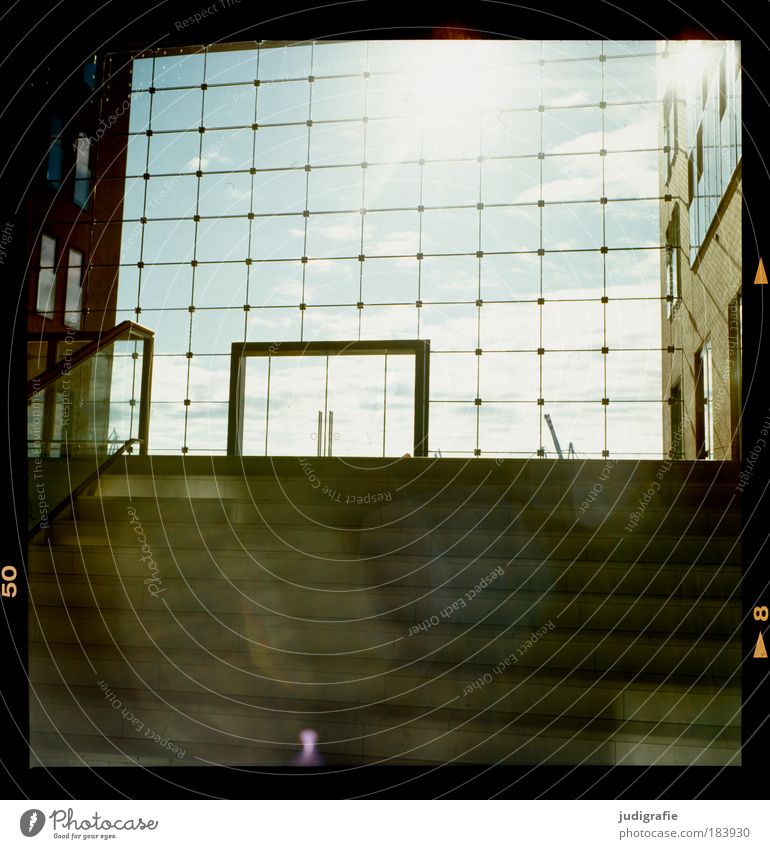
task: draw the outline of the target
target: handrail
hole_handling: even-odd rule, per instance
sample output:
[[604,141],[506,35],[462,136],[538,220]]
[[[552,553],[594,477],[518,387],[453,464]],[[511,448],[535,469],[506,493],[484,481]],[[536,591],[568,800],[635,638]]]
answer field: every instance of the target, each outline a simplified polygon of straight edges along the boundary
[[[154,341],[154,332],[143,326],[127,320],[104,332],[100,332],[94,340],[76,351],[73,355],[66,360],[68,367],[71,369],[88,359],[100,350],[127,333],[141,339],[149,341]],[[62,373],[62,364],[65,360],[61,360],[44,370],[40,375],[27,382],[27,399],[29,399],[60,377]]]
[[[53,509],[48,512],[45,522],[47,527],[66,507],[74,503],[78,496],[83,492],[96,480],[100,478],[103,473],[116,459],[132,449],[134,443],[141,443],[141,440],[134,437],[127,440],[114,452],[107,457],[104,462],[91,473],[87,478],[71,489],[67,496],[60,501]],[[36,535],[43,529],[43,520],[27,531],[27,541],[31,542]]]

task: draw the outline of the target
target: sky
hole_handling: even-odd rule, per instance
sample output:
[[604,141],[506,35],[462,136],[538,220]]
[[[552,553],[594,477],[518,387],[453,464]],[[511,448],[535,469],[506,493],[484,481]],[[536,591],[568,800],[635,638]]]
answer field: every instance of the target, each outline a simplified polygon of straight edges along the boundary
[[[150,447],[157,453],[225,452],[231,342],[428,338],[431,347],[430,452],[450,456],[533,456],[541,446],[554,455],[543,414],[550,413],[564,447],[571,441],[580,456],[662,456],[659,170],[657,42],[518,42],[489,40],[331,43],[134,60],[117,320],[133,319],[156,331]],[[389,358],[386,393],[385,358],[347,358],[329,363],[327,387],[325,358],[273,361],[268,395],[266,362],[248,361],[244,453],[259,454],[274,454],[316,454],[318,409],[335,409],[334,454],[383,454],[396,457],[411,449],[413,376],[408,358]]]

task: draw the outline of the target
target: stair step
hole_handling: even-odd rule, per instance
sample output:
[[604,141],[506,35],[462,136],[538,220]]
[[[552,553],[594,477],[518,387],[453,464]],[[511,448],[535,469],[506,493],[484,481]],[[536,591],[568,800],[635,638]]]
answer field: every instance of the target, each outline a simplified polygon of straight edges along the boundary
[[[76,646],[85,641],[91,646],[121,645],[127,651],[163,646],[170,652],[197,650],[204,646],[210,652],[238,651],[251,663],[281,664],[285,656],[295,654],[305,658],[309,668],[323,666],[330,656],[344,656],[356,662],[381,659],[402,662],[428,661],[455,664],[478,663],[493,666],[514,652],[519,666],[641,673],[639,672],[731,676],[741,663],[742,652],[739,632],[718,636],[707,630],[699,634],[662,633],[649,627],[636,631],[599,629],[594,621],[580,628],[566,628],[554,620],[544,620],[533,625],[511,622],[502,627],[488,620],[472,625],[446,620],[421,632],[408,623],[379,619],[365,619],[355,622],[317,623],[307,619],[246,615],[234,618],[214,618],[210,612],[187,611],[171,614],[161,609],[141,611],[142,627],[137,627],[137,613],[124,610],[96,611],[92,608],[73,608],[58,616],[60,608],[42,608],[30,626],[30,644],[41,641]],[[537,640],[532,637],[551,621],[555,625]]]
[[[237,743],[255,760],[272,751],[277,761],[285,763],[297,749],[298,730],[309,725],[319,733],[319,749],[332,764],[340,755],[362,759],[407,757],[443,762],[454,759],[480,763],[500,760],[515,763],[578,763],[582,761],[612,763],[618,756],[615,747],[620,747],[624,757],[633,758],[636,747],[657,746],[664,762],[683,762],[726,763],[740,748],[740,729],[717,724],[636,720],[558,716],[487,711],[482,714],[450,707],[429,710],[403,705],[348,706],[342,703],[321,712],[312,708],[296,712],[296,700],[268,699],[256,709],[244,707],[227,713],[225,700],[202,711],[197,695],[178,695],[172,716],[158,698],[141,699],[141,692],[126,690],[121,701],[131,715],[126,718],[103,700],[101,705],[76,693],[57,710],[63,724],[56,729],[68,742],[80,737],[78,752],[89,757],[109,757],[107,747],[117,739],[117,750],[168,762],[171,752],[145,736],[146,729],[162,734],[171,744],[185,751],[180,761],[213,755]],[[47,733],[45,715],[32,711],[42,737]],[[107,739],[99,739],[88,716]]]
[[[456,590],[460,596],[497,570],[502,570],[506,586],[541,592],[552,590],[567,592],[621,593],[635,595],[688,597],[706,595],[727,600],[740,591],[741,570],[738,564],[705,565],[639,561],[620,563],[585,560],[478,558],[444,556],[440,558],[396,557],[365,561],[308,558],[295,552],[252,552],[214,551],[203,554],[196,548],[153,547],[152,556],[161,575],[176,576],[182,573],[188,580],[224,578],[231,581],[250,580],[258,583],[287,582],[305,587],[352,589],[363,586],[405,587]],[[67,572],[75,575],[114,576],[118,573],[126,579],[148,577],[148,567],[136,545],[124,546],[92,546],[82,549],[75,545],[37,546],[31,546],[28,553],[30,569],[38,576]]]
[[[293,522],[344,530],[362,530],[382,528],[439,528],[489,530],[524,527],[532,531],[555,532],[580,531],[623,532],[635,505],[620,505],[609,511],[593,505],[582,512],[579,507],[559,506],[544,508],[511,505],[507,503],[480,505],[473,499],[465,505],[439,504],[414,505],[400,502],[371,505],[336,503],[294,503],[286,500],[256,503],[247,499],[164,497],[89,496],[79,498],[76,510],[77,521],[112,523],[130,520],[129,507],[143,524],[147,522],[207,524],[217,522],[259,525],[284,525]],[[645,511],[644,519],[649,533],[678,536],[682,533],[736,537],[741,529],[741,514],[714,510],[701,510],[675,505],[664,510],[650,509]]]
[[357,587],[353,590],[335,588],[307,589],[276,581],[271,583],[242,581],[228,585],[216,580],[193,580],[162,573],[153,596],[141,578],[116,579],[72,576],[63,584],[55,576],[31,581],[30,592],[36,608],[63,604],[69,609],[96,605],[100,610],[151,609],[158,607],[157,587],[162,586],[164,602],[177,613],[207,611],[213,616],[304,618],[319,623],[341,623],[352,625],[361,620],[381,619],[407,630],[413,624],[451,619],[453,623],[469,625],[479,621],[502,626],[514,623],[537,627],[552,619],[563,628],[588,628],[638,632],[648,626],[662,632],[674,630],[679,634],[732,635],[740,622],[740,597],[730,601],[706,598],[694,605],[691,599],[622,594],[534,592],[505,585],[505,576],[476,593],[460,595],[448,589],[415,591],[408,587]]

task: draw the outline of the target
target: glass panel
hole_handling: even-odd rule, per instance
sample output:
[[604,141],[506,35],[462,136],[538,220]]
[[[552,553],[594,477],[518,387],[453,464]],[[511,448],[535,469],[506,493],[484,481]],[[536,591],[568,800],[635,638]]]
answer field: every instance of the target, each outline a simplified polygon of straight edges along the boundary
[[618,248],[656,246],[661,243],[660,228],[660,206],[658,201],[640,201],[617,201],[606,205],[605,221],[606,243],[609,248]]
[[255,168],[275,168],[302,167],[308,162],[308,127],[302,126],[268,127],[260,127],[255,136]]
[[[310,162],[313,166],[345,164],[357,164],[364,160],[364,131],[362,123],[341,122],[333,124],[314,126],[310,138]],[[307,141],[306,134],[303,140]]]
[[427,206],[474,205],[479,201],[480,183],[479,171],[480,167],[478,162],[443,162],[433,163],[427,162],[423,168],[422,185],[422,203]]
[[208,127],[226,127],[247,126],[252,124],[254,120],[256,97],[256,89],[252,84],[247,85],[231,85],[219,87],[211,87],[205,91],[203,126]]
[[258,172],[253,178],[252,212],[260,214],[269,213],[277,213],[300,212],[306,208],[306,191],[307,175],[303,170],[288,171]]
[[480,312],[480,342],[483,350],[494,349],[501,350],[536,351],[540,344],[540,307],[535,303],[513,304],[493,304],[485,303]]
[[[251,258],[256,261],[290,259],[299,262],[304,253],[304,240],[305,226],[303,220],[296,216],[277,216],[275,217],[260,217],[253,221],[251,229]],[[259,267],[255,270],[259,273]]]
[[358,166],[348,168],[322,168],[314,169],[310,172],[308,184],[308,208],[313,211],[359,210],[362,206],[363,200],[362,190],[363,186],[363,169]]
[[253,306],[287,306],[292,305],[296,310],[302,299],[303,279],[303,267],[299,263],[277,262],[261,262],[253,266],[249,282],[249,304]]
[[600,402],[604,395],[604,366],[603,355],[599,353],[577,352],[566,354],[547,351],[543,357],[543,398],[549,403],[564,401],[593,401]]
[[[534,252],[540,248],[541,239],[540,211],[535,205],[525,207],[501,208],[484,208],[481,219],[481,249],[485,252]],[[477,250],[477,238],[471,245],[472,230],[466,239],[473,251]]]
[[265,443],[268,387],[268,368],[272,366],[272,362],[268,356],[262,357],[247,357],[244,361],[244,414],[243,418],[242,451],[243,455],[266,455]]
[[278,356],[271,359],[267,445],[267,455],[315,456],[318,452],[318,412],[324,413],[327,365],[326,358],[317,356],[299,357]]
[[295,305],[290,308],[266,309],[255,309],[248,314],[247,325],[247,341],[285,341],[296,340],[301,338],[302,314]]
[[415,362],[413,356],[396,355],[387,357],[385,437],[385,456],[398,457],[407,452],[413,454],[414,442],[414,390]]
[[162,218],[176,219],[183,218],[192,218],[196,213],[198,189],[198,180],[194,175],[159,178],[152,178],[147,181],[146,208],[145,214],[147,218],[157,219]]
[[[351,118],[362,118],[364,114],[364,79],[362,75],[353,77],[341,77],[326,79],[316,79],[313,85],[312,116],[313,121],[336,120]],[[314,75],[316,70],[314,66]]]
[[545,297],[591,298],[598,299],[604,294],[603,289],[604,269],[603,256],[597,251],[578,252],[574,251],[561,253],[551,252],[542,257],[543,293]]
[[541,395],[540,388],[540,359],[538,355],[529,353],[525,354],[489,353],[485,352],[479,359],[480,377],[479,393],[484,405],[498,401],[527,401],[534,404]]
[[391,164],[369,166],[366,171],[365,202],[367,209],[384,208],[417,208],[419,202],[420,174],[420,166],[415,163],[404,164],[390,163]]
[[145,227],[145,231],[142,258],[145,263],[171,263],[188,262],[192,261],[195,242],[195,224],[191,219],[181,221],[150,221]]
[[478,408],[472,404],[464,404],[442,403],[438,402],[430,404],[430,411],[429,456],[440,452],[449,456],[458,455],[471,456],[476,446]]
[[651,350],[634,352],[610,351],[606,358],[607,378],[607,397],[612,401],[654,401],[661,399],[661,350]]
[[142,367],[143,343],[119,339],[104,347],[85,361],[72,365],[72,359],[80,345],[65,340],[58,345],[57,358],[71,364],[53,383],[32,395],[28,402],[28,529],[40,523],[47,528],[50,513],[59,506],[69,493],[97,471],[104,462],[129,439],[137,436],[140,417],[145,400],[141,395],[140,376]]
[[126,167],[126,174],[134,176],[141,175],[147,171],[147,156],[149,139],[143,135],[137,136],[129,136],[127,140]]
[[649,55],[641,57],[624,57],[620,59],[609,59],[605,64],[604,93],[604,100],[608,103],[630,102],[643,100],[655,101],[657,93],[656,55]]
[[260,79],[266,80],[289,79],[308,76],[311,71],[311,45],[293,45],[285,47],[260,48],[258,58]]
[[607,344],[611,350],[615,348],[660,348],[662,312],[660,297],[650,300],[610,300],[605,308],[606,312]]
[[607,446],[611,456],[636,457],[646,459],[662,457],[662,414],[661,403],[612,403],[606,408],[607,428]]
[[391,307],[367,306],[361,313],[361,339],[414,339],[418,337],[418,318],[420,311],[414,305]]
[[192,161],[187,163],[195,170],[199,169],[205,172],[220,171],[231,171],[248,170],[252,165],[255,136],[253,129],[242,129],[238,130],[215,131],[207,132],[202,136],[202,154],[200,160],[194,155]]
[[581,203],[547,204],[543,210],[543,247],[546,251],[551,250],[588,249],[601,247],[603,242],[602,215],[602,206],[598,203]]
[[[367,263],[370,256],[404,256],[415,257],[420,248],[420,217],[417,211],[403,211],[401,212],[381,212],[367,213],[364,222],[364,253],[367,257]],[[413,267],[416,273],[417,267],[416,261],[400,263],[401,268]]]
[[186,414],[186,409],[180,399],[172,403],[168,402],[156,401],[154,397],[154,385],[153,388],[153,401],[151,407],[150,432],[149,440],[150,446],[150,453],[180,453],[183,445]]
[[[216,263],[212,265],[199,265],[195,273],[195,288],[192,300],[196,308],[217,307],[225,307],[241,309],[247,302],[246,290],[247,272],[247,267],[241,263],[235,264]],[[252,269],[252,279],[255,272]]]
[[[196,132],[171,133],[154,134],[149,140],[149,166],[145,167],[144,160],[136,170],[140,175],[146,171],[153,175],[162,174],[174,174],[184,172],[194,172],[199,170],[199,156],[202,137],[205,144],[208,140],[206,135],[202,136]],[[129,145],[129,150],[133,142],[133,138]],[[133,173],[131,169],[127,169],[128,173]],[[172,217],[181,217],[177,215]]]
[[536,255],[501,255],[497,256],[484,254],[481,264],[481,293],[484,301],[511,300],[531,300],[540,297],[540,271],[541,259]]
[[206,174],[200,180],[200,195],[198,212],[202,216],[233,216],[246,215],[250,210],[252,177],[247,173],[227,173],[225,174]]
[[361,251],[361,242],[362,228],[361,215],[357,213],[346,213],[334,215],[313,215],[308,219],[307,228],[307,255],[311,257],[348,258],[357,258]]
[[[541,116],[536,110],[520,111],[500,111],[496,110],[483,116],[481,131],[481,152],[485,157],[500,156],[533,156],[541,151],[540,135],[541,125]],[[492,160],[488,160],[484,165],[492,164]],[[539,99],[539,94],[535,94],[535,99]]]
[[139,306],[144,310],[179,309],[186,309],[190,306],[192,298],[192,270],[189,265],[172,265],[168,266],[152,266],[142,269],[139,293]]
[[602,157],[596,154],[581,156],[547,156],[543,162],[543,181],[542,196],[546,203],[557,201],[582,200],[598,202],[602,195]]
[[306,81],[271,83],[260,86],[257,103],[257,122],[262,124],[306,122],[310,117],[310,83]]
[[479,446],[483,456],[503,453],[526,457],[535,456],[540,442],[539,432],[540,410],[535,404],[489,404],[485,402],[479,409]]
[[350,304],[355,305],[359,299],[360,263],[356,260],[333,260],[329,261],[313,261],[308,263],[306,268],[304,301],[309,305],[330,304]]
[[220,310],[197,310],[192,316],[192,331],[190,345],[194,355],[193,362],[197,362],[200,355],[215,354],[229,354],[232,342],[245,340],[245,312],[241,309],[222,309]]
[[546,301],[542,308],[542,330],[543,346],[546,350],[583,349],[600,350],[603,345],[604,316],[603,305],[596,301],[559,302]]
[[611,151],[654,149],[658,147],[657,112],[657,105],[654,103],[649,105],[635,104],[631,106],[609,106],[604,110],[605,116],[604,148]]
[[198,225],[198,234],[196,256],[197,260],[201,262],[221,261],[244,262],[249,252],[249,242],[250,222],[245,218],[213,219],[201,221]]
[[431,401],[459,401],[472,402],[477,396],[477,359],[474,353],[431,353],[430,396]]
[[[327,409],[332,416],[326,430],[326,435],[332,433],[331,454],[338,456],[384,456],[383,438],[385,419],[385,356],[348,356],[342,355],[329,357],[329,373]],[[322,450],[328,455],[327,443]],[[411,443],[405,450],[411,450]]]
[[193,446],[198,452],[210,454],[220,454],[225,452],[227,447],[227,421],[228,409],[226,403],[193,403],[188,407],[187,422],[187,430],[185,444],[189,447]]
[[322,307],[311,307],[304,311],[303,330],[303,339],[310,340],[355,340],[359,338],[359,326],[361,311],[354,306],[342,307]]
[[[229,398],[230,360],[230,341],[221,347],[226,348],[226,355],[220,356],[200,356],[196,354],[190,362],[188,396],[192,402],[227,402]],[[243,334],[241,329],[240,337],[242,340]]]
[[478,210],[454,209],[452,210],[427,210],[423,213],[422,222],[422,249],[424,253],[455,253],[476,252],[479,248],[479,240],[478,227],[479,215]]
[[425,302],[435,301],[439,302],[454,301],[475,301],[478,296],[479,260],[475,257],[428,257],[422,261],[421,290],[421,297]]
[[[547,397],[545,405],[539,408],[543,415],[549,414],[563,453],[566,457],[571,442],[578,458],[594,458],[601,457],[601,453],[604,449],[604,414],[605,408],[600,402],[584,403],[549,403]],[[556,456],[550,432],[545,421],[542,422],[543,446],[550,457]]]
[[479,308],[472,304],[442,304],[432,305],[426,304],[421,308],[420,333],[419,338],[431,341],[431,350],[476,350],[478,335],[478,316]]
[[152,83],[152,72],[154,61],[152,58],[147,58],[143,59],[135,59],[132,64],[132,72],[131,85],[133,89],[145,89],[150,87]]
[[152,97],[151,128],[155,131],[196,129],[201,126],[202,108],[202,89],[190,89],[163,91],[157,91]]
[[206,57],[205,80],[208,84],[212,85],[253,81],[257,76],[257,49],[233,51],[215,51],[209,50]]
[[547,154],[545,162],[549,155],[562,154],[572,154],[575,167],[579,167],[579,159],[573,154],[589,155],[598,155],[602,145],[602,131],[601,112],[596,108],[567,108],[563,109],[546,110],[543,116],[543,151]]
[[202,52],[195,54],[158,56],[155,59],[153,83],[157,87],[184,86],[193,86],[198,85],[203,81],[204,65],[204,56]]

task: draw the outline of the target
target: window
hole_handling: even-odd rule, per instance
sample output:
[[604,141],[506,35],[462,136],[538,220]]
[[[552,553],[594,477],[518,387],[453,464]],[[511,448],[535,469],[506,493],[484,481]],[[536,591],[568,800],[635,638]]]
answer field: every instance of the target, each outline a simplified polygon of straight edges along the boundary
[[64,148],[62,135],[63,127],[63,121],[61,117],[58,113],[54,113],[51,117],[50,134],[50,145],[47,163],[47,168],[46,179],[53,188],[60,189],[63,176]]
[[731,454],[733,460],[740,460],[742,453],[741,426],[742,396],[742,299],[740,293],[728,306],[728,357],[730,388],[731,426]]
[[64,322],[66,327],[73,329],[80,329],[81,324],[82,288],[82,262],[83,256],[80,251],[70,248],[68,254],[68,260]]
[[696,356],[696,441],[698,446],[697,459],[714,459],[713,385],[712,380],[712,351],[711,340],[707,340]]
[[681,382],[678,381],[672,385],[669,404],[671,440],[669,455],[671,459],[681,459],[684,455],[683,434],[683,413],[681,387]]
[[675,204],[666,232],[666,241],[667,315],[670,320],[675,312],[677,303],[681,297],[681,277],[679,241],[680,237],[679,224],[679,208]]
[[40,256],[37,291],[37,312],[47,318],[53,318],[54,311],[55,283],[56,239],[44,234],[41,239]]
[[91,175],[90,166],[90,139],[81,133],[76,142],[75,178],[74,185],[73,199],[75,203],[84,208],[88,205],[88,201],[90,193],[90,179]]
[[667,171],[666,182],[669,182],[676,153],[676,148],[678,129],[676,108],[675,101],[675,92],[673,86],[671,87],[666,95],[664,103],[664,142],[666,150],[667,164]]

